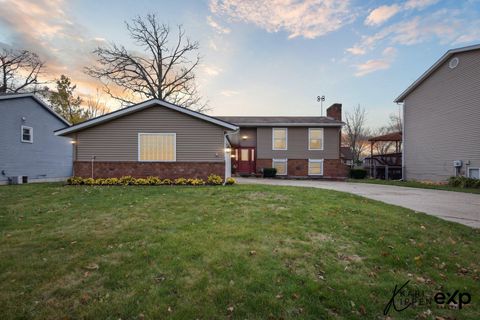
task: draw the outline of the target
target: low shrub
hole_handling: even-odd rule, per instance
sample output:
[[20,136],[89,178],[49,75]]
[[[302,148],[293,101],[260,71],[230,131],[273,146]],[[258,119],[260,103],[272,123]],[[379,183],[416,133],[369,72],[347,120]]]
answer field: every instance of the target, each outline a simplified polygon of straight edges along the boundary
[[235,179],[231,177],[230,177],[226,179],[226,183],[224,184],[228,185],[232,185],[236,183]]
[[173,183],[174,182],[170,179],[166,178],[166,179],[161,180],[161,185],[172,185]]
[[[182,185],[201,186],[206,184],[215,185],[223,185],[223,179],[217,175],[210,175],[206,181],[198,178],[183,178],[181,177],[173,180],[171,179],[161,179],[157,177],[138,178],[134,178],[130,176],[125,176],[118,178],[99,178],[95,179],[91,178],[73,177],[67,179],[67,184],[72,185]],[[227,179],[227,184],[234,184],[235,180],[232,178]]]
[[136,179],[130,176],[124,176],[120,178],[119,179],[119,184],[124,185],[133,185],[135,180]]
[[178,178],[174,180],[174,184],[177,185],[186,185],[187,183],[187,179],[183,178]]
[[276,177],[277,171],[277,169],[275,168],[263,168],[263,177],[266,178],[272,178]]
[[187,179],[187,185],[191,185],[196,186],[201,185],[205,185],[205,181],[202,179],[195,179],[189,178],[191,179]]
[[367,175],[367,170],[363,169],[350,169],[350,174],[349,172],[350,178],[355,179],[365,179]]
[[207,184],[212,185],[221,185],[223,184],[223,180],[220,176],[212,174],[208,176],[207,180]]
[[449,186],[463,188],[480,188],[480,179],[468,178],[469,177],[459,176],[453,176],[448,179],[448,182]]
[[149,185],[160,185],[162,184],[162,180],[160,178],[151,176],[146,178],[148,179],[147,180]]

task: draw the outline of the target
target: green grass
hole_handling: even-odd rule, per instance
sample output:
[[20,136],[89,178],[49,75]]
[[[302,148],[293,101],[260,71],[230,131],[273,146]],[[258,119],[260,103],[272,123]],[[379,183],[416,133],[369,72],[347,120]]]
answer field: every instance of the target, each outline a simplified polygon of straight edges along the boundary
[[424,290],[430,296],[439,290],[469,292],[473,301],[461,310],[420,306],[398,313],[392,310],[389,319],[413,319],[431,310],[430,320],[439,315],[451,319],[480,319],[480,231],[405,209],[348,194],[319,189],[246,185],[227,187],[107,187],[63,186],[59,184],[31,184],[0,187],[0,319],[39,319],[81,318],[92,319],[346,319],[384,319],[382,313],[395,285],[411,280],[410,287]]
[[480,194],[480,189],[472,188],[466,188],[454,187],[447,185],[431,184],[415,181],[406,181],[392,180],[370,179],[349,179],[348,182],[367,183],[373,184],[390,185],[415,188],[432,189],[460,192],[469,193]]

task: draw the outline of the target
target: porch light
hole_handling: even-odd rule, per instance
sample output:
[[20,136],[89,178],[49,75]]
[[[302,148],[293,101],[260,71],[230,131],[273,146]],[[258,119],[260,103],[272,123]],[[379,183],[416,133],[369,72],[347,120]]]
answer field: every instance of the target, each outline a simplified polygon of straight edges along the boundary
[[231,148],[225,148],[225,152],[230,153],[232,151]]
[[70,142],[71,144],[75,144],[78,143],[74,140],[71,140]]
[[245,135],[241,137],[243,138],[241,139],[245,140],[249,137]]

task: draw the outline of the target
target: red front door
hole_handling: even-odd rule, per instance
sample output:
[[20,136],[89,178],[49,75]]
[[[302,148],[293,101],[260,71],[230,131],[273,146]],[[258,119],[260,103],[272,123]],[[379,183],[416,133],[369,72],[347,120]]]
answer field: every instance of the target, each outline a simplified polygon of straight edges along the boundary
[[236,153],[238,157],[237,162],[238,166],[237,171],[240,174],[250,174],[255,173],[255,148],[249,147],[251,148],[246,148],[240,147],[242,148],[238,148]]

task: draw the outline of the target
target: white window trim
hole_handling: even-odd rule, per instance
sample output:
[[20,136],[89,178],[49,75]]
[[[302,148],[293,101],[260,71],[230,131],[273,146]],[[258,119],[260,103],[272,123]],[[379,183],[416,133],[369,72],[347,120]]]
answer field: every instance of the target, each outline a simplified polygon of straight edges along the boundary
[[[324,128],[309,128],[308,131],[308,150],[324,150],[324,143],[325,145],[324,136]],[[318,130],[320,129],[322,133],[321,136],[322,144],[321,148],[311,148],[310,146],[311,130]]]
[[[324,174],[324,159],[308,159],[308,175],[317,176],[323,176]],[[310,172],[310,163],[321,163],[321,173],[319,174],[315,174]]]
[[274,168],[274,163],[277,162],[284,162],[285,164],[285,174],[278,174],[277,172],[277,175],[285,176],[288,175],[288,159],[272,159],[272,168]]
[[470,170],[479,170],[480,172],[480,168],[476,167],[468,167],[467,172],[467,177],[470,178]]
[[[21,142],[24,143],[33,143],[33,128],[31,127],[22,125],[21,128]],[[31,140],[24,140],[23,137],[23,131],[24,129],[28,129],[30,130],[30,134]]]
[[[272,128],[272,150],[288,150],[288,128]],[[275,142],[274,144],[275,139],[274,132],[276,130],[285,130],[285,138],[286,144],[284,149],[279,149],[275,148]]]
[[[160,132],[156,133],[138,133],[137,146],[137,158],[138,162],[176,162],[176,133],[167,133]],[[172,160],[141,160],[140,155],[140,137],[143,135],[172,135],[174,138],[174,159]]]

